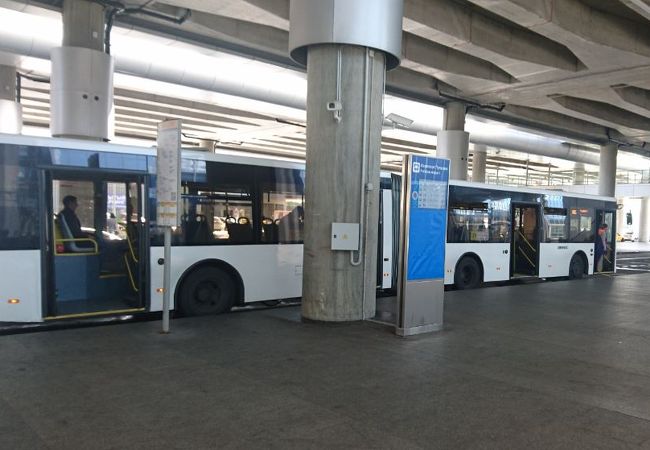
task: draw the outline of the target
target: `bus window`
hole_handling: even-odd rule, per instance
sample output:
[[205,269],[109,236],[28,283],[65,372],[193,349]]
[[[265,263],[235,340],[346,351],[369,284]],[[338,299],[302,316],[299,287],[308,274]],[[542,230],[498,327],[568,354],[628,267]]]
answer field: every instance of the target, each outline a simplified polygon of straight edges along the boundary
[[197,186],[193,184],[188,184],[183,188],[186,192],[182,194],[183,204],[183,211],[180,229],[177,230],[178,239],[186,245],[206,245],[224,243],[253,243],[253,238],[252,224],[253,208],[251,195],[246,188],[229,186],[219,187],[213,187],[209,190],[204,190],[205,186]]
[[487,205],[481,204],[479,205],[453,205],[450,209],[448,215],[449,219],[448,232],[448,242],[453,243],[486,242],[490,242],[489,229],[489,218]]
[[593,225],[594,221],[593,212],[590,208],[571,208],[570,213],[570,220],[569,241],[576,243],[590,243],[594,241],[593,230]]
[[544,208],[545,242],[549,243],[568,242],[567,213],[566,209],[558,208]]
[[294,185],[284,184],[277,184],[270,189],[264,189],[262,199],[262,242],[275,243],[294,243],[303,241],[303,232],[304,206],[302,193],[295,191]]
[[67,197],[72,196],[76,198],[77,202],[77,206],[74,212],[80,223],[82,232],[90,234],[95,234],[96,230],[95,223],[95,212],[94,183],[90,181],[68,180],[53,180],[52,185],[52,191],[53,211],[58,212],[64,210],[63,200]]

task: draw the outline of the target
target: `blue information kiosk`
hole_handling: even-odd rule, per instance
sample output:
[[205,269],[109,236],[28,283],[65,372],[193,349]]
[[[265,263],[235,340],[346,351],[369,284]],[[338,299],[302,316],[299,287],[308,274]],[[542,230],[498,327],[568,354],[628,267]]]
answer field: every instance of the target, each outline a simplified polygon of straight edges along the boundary
[[442,330],[443,323],[444,279],[446,228],[449,170],[449,160],[415,155],[406,155],[403,171],[403,176],[400,230],[400,252],[398,289],[399,311],[397,335],[405,336]]

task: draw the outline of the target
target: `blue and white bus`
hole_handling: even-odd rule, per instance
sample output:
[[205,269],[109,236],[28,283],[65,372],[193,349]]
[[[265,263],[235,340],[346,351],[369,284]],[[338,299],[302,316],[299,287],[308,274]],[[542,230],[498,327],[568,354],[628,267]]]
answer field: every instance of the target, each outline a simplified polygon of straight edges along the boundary
[[[85,141],[0,135],[0,322],[34,322],[104,315],[121,315],[162,310],[162,236],[155,224],[155,150]],[[173,232],[172,263],[173,306],[187,315],[223,313],[235,305],[301,297],[302,284],[304,165],[286,161],[185,151],[182,162],[183,225]],[[616,201],[612,199],[456,182],[451,182],[445,283],[462,288],[478,287],[484,282],[506,280],[523,276],[546,277],[565,276],[580,277],[594,272],[594,233],[601,222],[609,223],[610,242],[614,244]],[[395,284],[396,243],[399,177],[388,174],[382,177],[381,214],[377,289],[391,290]],[[76,235],[61,213],[64,197],[77,197],[77,215],[84,235]],[[606,269],[614,270],[613,252]]]

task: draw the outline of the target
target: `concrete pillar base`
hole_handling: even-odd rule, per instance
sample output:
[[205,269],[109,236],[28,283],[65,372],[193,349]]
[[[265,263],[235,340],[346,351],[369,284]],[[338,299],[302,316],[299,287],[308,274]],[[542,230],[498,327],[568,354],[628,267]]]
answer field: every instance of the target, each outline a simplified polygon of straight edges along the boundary
[[639,242],[648,242],[650,239],[650,197],[643,197],[641,200],[641,205],[639,221]]
[[446,158],[450,160],[450,179],[463,180],[467,180],[467,167],[469,143],[469,133],[464,131],[454,130],[444,130],[437,133],[437,157]]

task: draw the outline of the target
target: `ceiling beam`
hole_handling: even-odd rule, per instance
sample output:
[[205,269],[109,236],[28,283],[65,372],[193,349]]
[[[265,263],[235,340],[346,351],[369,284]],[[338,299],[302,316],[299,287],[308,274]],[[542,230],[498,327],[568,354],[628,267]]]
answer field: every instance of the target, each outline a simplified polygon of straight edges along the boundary
[[583,70],[584,66],[574,54],[566,47],[529,30],[523,27],[501,21],[480,13],[477,8],[470,8],[452,0],[406,0],[404,4],[405,30],[436,41],[462,51],[467,48],[473,47],[486,50],[519,61],[524,61],[544,66],[570,71]]

